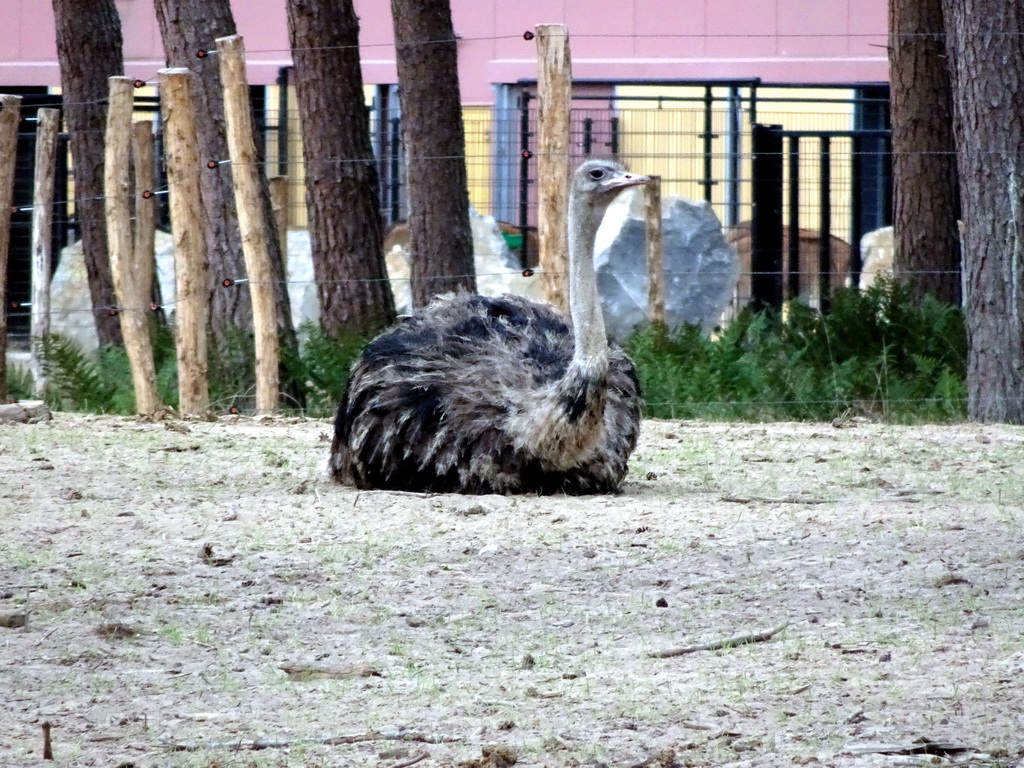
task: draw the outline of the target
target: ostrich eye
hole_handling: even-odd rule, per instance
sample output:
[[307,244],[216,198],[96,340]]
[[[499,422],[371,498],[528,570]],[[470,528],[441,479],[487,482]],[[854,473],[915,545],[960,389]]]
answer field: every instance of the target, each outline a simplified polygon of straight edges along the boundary
[[604,178],[606,174],[604,170],[600,169],[594,169],[589,172],[589,177],[594,180],[600,180]]

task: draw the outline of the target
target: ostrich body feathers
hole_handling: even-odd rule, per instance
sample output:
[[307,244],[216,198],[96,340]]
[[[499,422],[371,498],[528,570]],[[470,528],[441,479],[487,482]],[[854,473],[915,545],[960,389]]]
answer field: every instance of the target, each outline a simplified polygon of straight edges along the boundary
[[353,368],[337,417],[329,467],[335,479],[359,488],[482,494],[549,493],[585,494],[618,492],[639,433],[640,411],[639,387],[633,364],[622,350],[612,346],[605,357],[574,364],[573,333],[566,319],[547,306],[512,294],[492,298],[461,293],[442,297],[371,342]]

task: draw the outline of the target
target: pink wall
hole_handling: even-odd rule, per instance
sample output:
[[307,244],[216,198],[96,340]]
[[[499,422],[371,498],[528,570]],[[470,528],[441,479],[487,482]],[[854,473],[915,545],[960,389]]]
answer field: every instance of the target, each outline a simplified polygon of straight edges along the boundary
[[[886,0],[593,0],[451,0],[456,33],[460,36],[460,80],[466,104],[488,104],[493,100],[492,85],[536,78],[535,44],[522,39],[523,32],[539,23],[566,23],[570,28],[574,78],[582,80],[662,81],[760,78],[767,83],[829,83],[886,82],[888,75],[886,56]],[[51,3],[45,0],[0,0],[0,85],[58,85]],[[238,31],[245,37],[251,83],[273,83],[280,67],[290,63],[284,0],[232,0]],[[152,0],[117,0],[124,30],[127,76],[151,80],[163,64]],[[364,76],[368,83],[391,83],[396,80],[389,4],[383,0],[355,0],[360,19]],[[197,41],[197,47],[213,46],[213,41]]]

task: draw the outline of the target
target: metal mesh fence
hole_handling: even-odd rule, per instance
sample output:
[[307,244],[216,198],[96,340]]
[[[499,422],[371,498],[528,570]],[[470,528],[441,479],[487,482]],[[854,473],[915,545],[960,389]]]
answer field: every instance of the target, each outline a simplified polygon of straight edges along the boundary
[[[848,248],[860,233],[889,222],[888,145],[877,132],[859,142],[854,131],[862,106],[885,113],[885,99],[862,99],[851,89],[802,91],[731,85],[695,85],[668,89],[673,96],[652,96],[642,86],[612,88],[606,95],[575,99],[571,115],[571,164],[592,156],[618,159],[636,172],[661,176],[663,197],[679,196],[709,202],[729,237],[749,226],[755,189],[751,178],[751,128],[756,123],[779,125],[786,133],[782,219],[790,231],[827,232]],[[536,98],[524,88],[511,108],[471,107],[464,108],[465,152],[470,200],[477,212],[513,226],[531,228],[537,225],[536,188]],[[294,89],[284,81],[279,86],[254,90],[254,112],[267,176],[286,175],[290,179],[289,227],[306,228],[302,131]],[[404,155],[396,96],[385,89],[369,89],[367,105],[380,182],[381,209],[384,228],[406,217]],[[29,212],[15,213],[6,303],[12,335],[27,333],[27,312],[18,306],[29,298]],[[25,135],[19,149],[19,188],[16,201],[21,207],[31,203],[31,135]],[[158,101],[155,93],[137,93],[137,110],[158,123],[157,147],[160,152]],[[54,216],[61,233],[67,229],[74,208],[63,207]],[[741,304],[749,292],[742,278],[736,296]],[[790,284],[807,286],[809,276],[800,276]],[[749,279],[749,255],[741,268]],[[167,197],[158,200],[166,218]],[[59,99],[40,93],[43,101]]]

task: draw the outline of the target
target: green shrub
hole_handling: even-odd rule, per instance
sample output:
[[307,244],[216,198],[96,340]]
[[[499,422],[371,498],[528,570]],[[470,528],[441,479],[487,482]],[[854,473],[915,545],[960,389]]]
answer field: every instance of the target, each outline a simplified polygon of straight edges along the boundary
[[[43,369],[47,382],[45,399],[52,408],[64,410],[103,413],[130,414],[135,412],[135,396],[127,354],[123,347],[102,347],[95,358],[86,355],[74,341],[53,333],[43,341]],[[169,329],[161,328],[156,332],[154,340],[154,361],[156,366],[158,392],[162,402],[172,406],[177,404],[176,364],[173,335]]]
[[628,344],[644,388],[649,416],[664,418],[708,418],[825,420],[852,412],[895,421],[953,419],[965,416],[966,337],[961,310],[927,298],[917,305],[903,285],[883,281],[866,291],[840,290],[834,294],[828,315],[796,302],[789,304],[783,318],[745,311],[716,338],[710,339],[694,328],[685,328],[669,336],[653,328],[638,333]]
[[35,395],[33,377],[27,368],[19,365],[7,365],[6,372],[7,398],[11,401],[34,399]]
[[300,349],[297,355],[293,353],[285,356],[283,363],[293,380],[299,383],[305,396],[305,410],[311,416],[332,416],[340,401],[352,365],[367,341],[357,337],[329,338],[320,327],[307,322],[300,327]]

